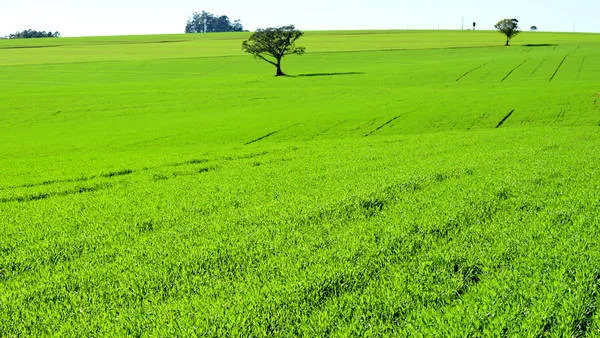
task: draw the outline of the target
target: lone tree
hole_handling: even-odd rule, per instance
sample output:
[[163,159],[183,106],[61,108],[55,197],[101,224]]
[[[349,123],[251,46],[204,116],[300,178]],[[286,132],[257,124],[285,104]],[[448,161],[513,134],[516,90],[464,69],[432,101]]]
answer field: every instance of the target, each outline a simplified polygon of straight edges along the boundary
[[518,20],[516,19],[503,19],[498,22],[495,26],[495,27],[499,32],[503,33],[506,37],[507,38],[505,46],[509,46],[510,44],[510,40],[515,36],[520,33],[520,31],[518,25]]
[[242,47],[244,51],[273,65],[276,67],[276,76],[285,76],[281,68],[281,61],[284,56],[294,54],[302,55],[305,51],[305,47],[296,47],[294,42],[303,35],[303,32],[295,29],[295,26],[291,25],[275,28],[259,29],[251,35],[250,39],[243,42]]

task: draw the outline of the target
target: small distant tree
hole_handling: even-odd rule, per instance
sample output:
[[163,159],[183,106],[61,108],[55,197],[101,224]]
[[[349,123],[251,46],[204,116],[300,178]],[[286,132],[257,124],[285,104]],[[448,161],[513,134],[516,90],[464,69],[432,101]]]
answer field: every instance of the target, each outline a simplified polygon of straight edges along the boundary
[[249,39],[243,42],[242,47],[244,51],[273,65],[276,67],[276,76],[285,76],[281,68],[281,61],[284,56],[294,54],[301,55],[305,53],[305,47],[296,47],[295,42],[303,35],[302,31],[295,29],[295,26],[291,25],[275,28],[259,29],[251,35]]
[[518,20],[516,19],[501,19],[495,26],[495,28],[506,36],[506,42],[505,46],[509,46],[510,44],[511,39],[515,36],[520,33],[520,31],[518,25]]
[[538,27],[536,26],[531,26],[530,29],[532,31],[537,31],[538,29]]

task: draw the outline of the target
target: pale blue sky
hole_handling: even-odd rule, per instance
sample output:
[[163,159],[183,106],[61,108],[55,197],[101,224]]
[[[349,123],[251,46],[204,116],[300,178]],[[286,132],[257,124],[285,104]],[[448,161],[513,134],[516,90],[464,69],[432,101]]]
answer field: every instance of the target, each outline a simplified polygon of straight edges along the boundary
[[537,25],[542,31],[565,31],[600,32],[600,0],[594,0],[540,0],[520,1],[514,0],[492,1],[458,0],[451,1],[429,0],[303,0],[291,2],[271,0],[171,0],[167,1],[147,0],[30,0],[26,1],[5,1],[0,7],[0,36],[28,28],[43,30],[59,31],[65,36],[182,33],[187,19],[194,11],[205,10],[218,14],[225,14],[234,19],[239,18],[247,29],[292,24],[304,30],[355,29],[461,29],[461,20],[464,16],[465,27],[470,27],[473,21],[477,21],[479,29],[492,29],[495,22],[504,17],[515,17],[520,19],[522,28]]

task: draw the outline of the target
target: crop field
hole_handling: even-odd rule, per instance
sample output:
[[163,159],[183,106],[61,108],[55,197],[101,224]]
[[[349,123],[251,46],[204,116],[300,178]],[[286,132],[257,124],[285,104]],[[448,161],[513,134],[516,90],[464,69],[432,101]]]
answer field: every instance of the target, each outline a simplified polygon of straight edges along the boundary
[[594,337],[600,335],[600,41],[600,34],[522,33],[506,48],[503,35],[495,32],[405,31],[308,32],[299,42],[308,54],[284,58],[283,69],[290,77],[274,78],[275,68],[240,51],[249,33],[14,40],[0,40],[0,336],[229,336],[233,337],[414,336]]

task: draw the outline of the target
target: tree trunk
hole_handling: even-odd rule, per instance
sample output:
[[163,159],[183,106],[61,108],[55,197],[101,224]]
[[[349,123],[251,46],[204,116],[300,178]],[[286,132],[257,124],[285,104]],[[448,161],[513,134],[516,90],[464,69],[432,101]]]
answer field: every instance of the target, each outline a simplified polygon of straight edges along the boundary
[[509,46],[510,40],[511,39],[507,37],[506,43],[505,46]]
[[277,78],[279,76],[285,76],[285,73],[282,72],[281,65],[281,58],[279,58],[278,60],[277,58],[277,62],[276,66],[277,70],[276,74]]

